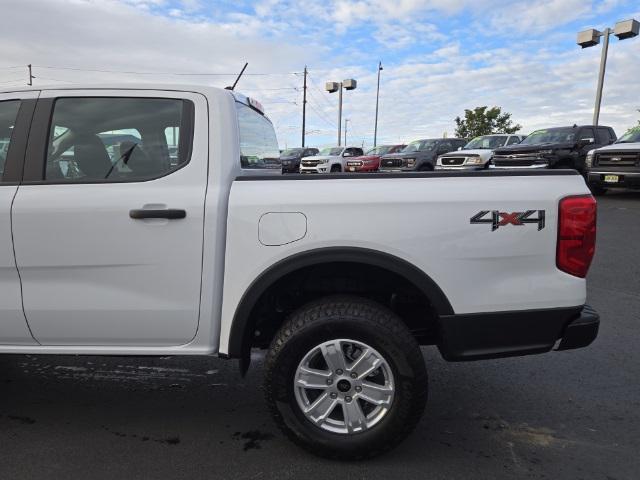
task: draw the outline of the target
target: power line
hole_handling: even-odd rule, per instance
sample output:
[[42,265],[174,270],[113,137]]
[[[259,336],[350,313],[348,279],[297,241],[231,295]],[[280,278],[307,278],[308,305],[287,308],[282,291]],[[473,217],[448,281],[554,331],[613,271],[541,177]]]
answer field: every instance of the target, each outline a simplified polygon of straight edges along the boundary
[[318,117],[323,120],[327,123],[335,128],[337,128],[337,126],[334,122],[329,119],[322,113],[318,110],[316,108],[308,99],[307,103],[311,109],[315,112]]
[[[165,75],[188,76],[237,76],[237,73],[204,72],[151,72],[119,70],[94,69],[74,67],[65,67],[45,65],[36,65],[32,66],[40,68],[58,70],[65,70],[91,72],[104,73],[129,74],[142,75]],[[300,72],[267,72],[265,73],[245,73],[246,76],[261,76],[284,75],[296,75]]]
[[321,97],[328,105],[333,107],[333,106],[332,102],[328,99],[325,92],[319,88],[319,87],[310,75],[308,75],[312,85],[320,94]]

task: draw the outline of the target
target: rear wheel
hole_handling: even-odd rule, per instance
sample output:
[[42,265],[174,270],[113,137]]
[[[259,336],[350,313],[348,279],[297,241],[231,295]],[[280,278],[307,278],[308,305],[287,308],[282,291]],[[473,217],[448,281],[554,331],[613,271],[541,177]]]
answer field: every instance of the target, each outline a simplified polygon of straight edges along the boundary
[[265,390],[268,403],[277,424],[289,438],[310,452],[331,458],[354,459],[372,457],[394,447],[411,432],[422,415],[427,400],[427,373],[419,346],[407,328],[395,314],[377,303],[355,297],[338,296],[311,303],[297,311],[280,330],[273,341],[266,361]]

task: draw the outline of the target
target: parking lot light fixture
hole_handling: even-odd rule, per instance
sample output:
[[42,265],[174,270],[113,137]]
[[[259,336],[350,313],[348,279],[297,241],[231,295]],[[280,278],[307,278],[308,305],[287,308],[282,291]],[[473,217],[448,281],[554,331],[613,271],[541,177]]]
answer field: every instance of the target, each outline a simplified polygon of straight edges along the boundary
[[341,82],[326,82],[325,89],[330,93],[339,92],[338,119],[338,146],[341,146],[341,135],[342,113],[342,105],[343,89],[350,90],[356,89],[357,85],[357,81],[354,79],[346,79]]
[[587,48],[600,44],[600,38],[603,38],[603,42],[596,95],[593,119],[593,124],[598,126],[603,87],[609,43],[609,38],[612,32],[619,40],[623,40],[637,36],[640,32],[640,23],[634,19],[629,19],[623,21],[617,22],[613,29],[607,27],[602,32],[595,29],[590,29],[579,32],[577,38],[577,44],[583,48]]

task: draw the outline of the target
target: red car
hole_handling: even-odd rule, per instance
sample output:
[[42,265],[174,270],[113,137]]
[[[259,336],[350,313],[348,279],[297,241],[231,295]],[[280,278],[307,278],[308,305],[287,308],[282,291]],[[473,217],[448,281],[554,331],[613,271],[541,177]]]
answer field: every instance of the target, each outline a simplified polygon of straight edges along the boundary
[[399,152],[407,145],[381,145],[369,150],[365,155],[349,159],[346,163],[346,172],[376,172],[379,168],[381,156]]

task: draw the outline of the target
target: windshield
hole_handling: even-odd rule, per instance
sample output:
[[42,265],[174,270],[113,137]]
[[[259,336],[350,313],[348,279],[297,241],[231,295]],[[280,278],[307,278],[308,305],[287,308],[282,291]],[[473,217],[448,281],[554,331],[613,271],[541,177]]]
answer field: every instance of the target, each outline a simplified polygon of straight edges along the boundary
[[338,156],[342,153],[343,149],[342,147],[326,147],[319,152],[319,155],[324,156]]
[[525,138],[521,143],[524,145],[532,145],[548,143],[573,143],[575,140],[575,136],[577,129],[569,127],[565,128],[555,128],[535,131]]
[[419,151],[426,151],[434,149],[436,144],[436,140],[419,140],[409,143],[402,151],[403,153],[407,153]]
[[378,146],[366,152],[366,155],[384,155],[390,152],[394,147],[395,146]]
[[635,127],[629,130],[619,139],[618,139],[616,143],[633,143],[640,142],[640,125],[639,127]]
[[284,157],[289,156],[295,156],[301,153],[302,153],[303,149],[301,148],[291,148],[293,149],[288,149],[283,151],[280,155]]
[[475,138],[466,144],[463,148],[464,150],[475,149],[488,149],[492,150],[502,146],[506,143],[508,136],[480,136]]

